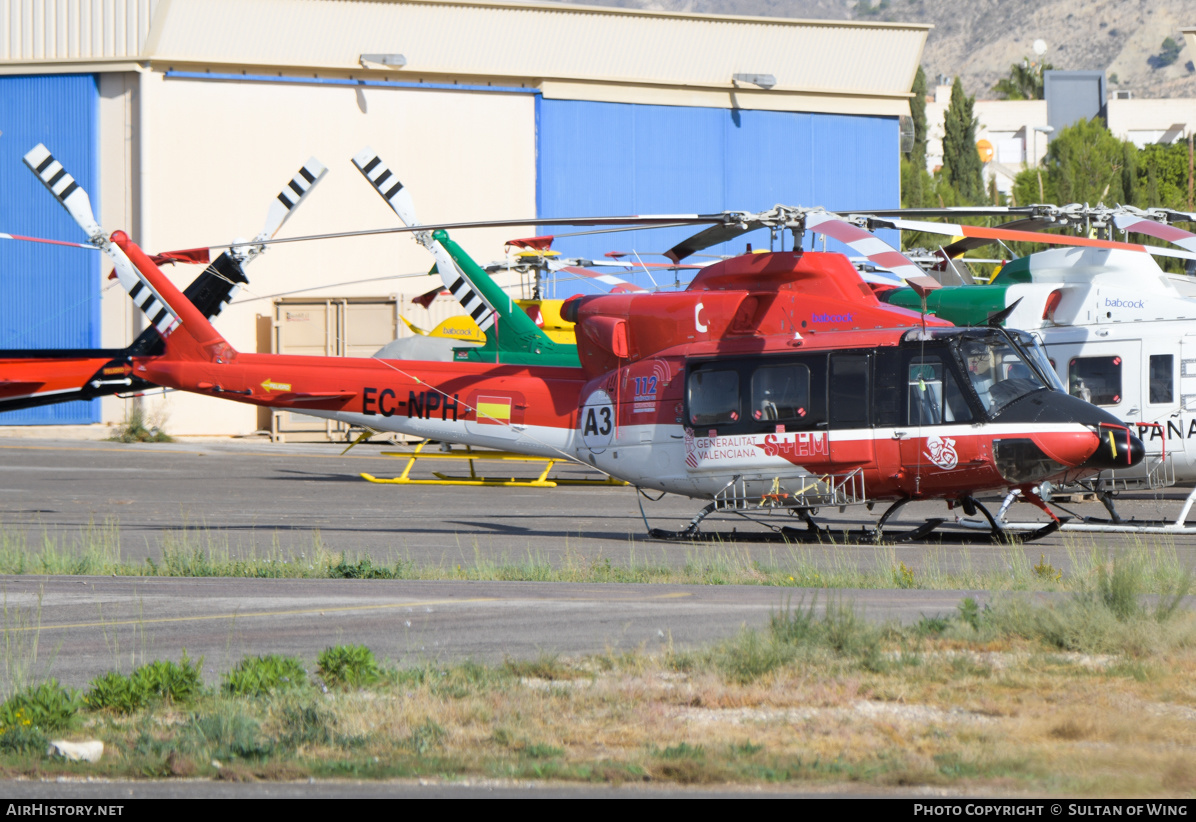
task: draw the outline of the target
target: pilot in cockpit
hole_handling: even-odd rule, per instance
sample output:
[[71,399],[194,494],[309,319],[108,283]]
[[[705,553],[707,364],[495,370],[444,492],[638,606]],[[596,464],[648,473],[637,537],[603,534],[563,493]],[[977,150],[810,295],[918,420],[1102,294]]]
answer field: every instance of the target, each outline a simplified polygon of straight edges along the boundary
[[982,343],[965,344],[964,351],[964,356],[970,380],[986,411],[991,409],[993,402],[991,395],[991,390],[994,384],[992,353],[989,348]]

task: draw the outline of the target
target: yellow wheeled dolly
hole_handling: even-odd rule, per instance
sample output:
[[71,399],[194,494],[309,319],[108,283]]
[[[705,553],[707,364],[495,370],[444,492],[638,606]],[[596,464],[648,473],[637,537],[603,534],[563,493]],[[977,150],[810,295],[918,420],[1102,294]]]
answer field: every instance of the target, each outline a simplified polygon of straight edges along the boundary
[[[600,480],[572,479],[548,480],[548,474],[559,460],[502,451],[474,450],[468,446],[462,451],[424,451],[427,441],[421,443],[412,451],[381,451],[383,456],[407,457],[408,461],[401,475],[393,478],[380,478],[364,472],[361,477],[371,482],[389,484],[442,485],[513,487],[554,487],[558,485],[621,486],[628,484],[610,477]],[[536,479],[522,479],[511,477],[488,477],[478,475],[474,462],[479,460],[489,460],[507,462],[520,462],[545,463],[543,470]],[[438,479],[410,479],[409,474],[418,459],[433,459],[464,460],[469,462],[469,476],[452,476],[439,472],[433,472]]]

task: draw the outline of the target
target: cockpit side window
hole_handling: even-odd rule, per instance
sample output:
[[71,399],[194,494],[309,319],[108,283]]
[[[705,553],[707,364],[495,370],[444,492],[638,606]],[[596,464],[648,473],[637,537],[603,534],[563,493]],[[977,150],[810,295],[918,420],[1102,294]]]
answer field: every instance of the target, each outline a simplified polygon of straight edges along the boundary
[[736,423],[740,418],[740,396],[738,371],[733,369],[701,369],[692,371],[689,375],[687,385],[689,416],[689,424],[695,426],[707,426]]
[[983,338],[965,338],[959,350],[972,387],[987,412],[994,416],[1014,401],[1028,394],[1049,387],[1024,359],[1019,351],[1002,338],[989,335]]
[[751,380],[751,414],[754,421],[792,421],[805,419],[810,411],[810,370],[805,364],[762,365],[754,371]]
[[908,424],[913,425],[935,425],[972,422],[973,414],[953,372],[940,357],[914,357],[908,365]]

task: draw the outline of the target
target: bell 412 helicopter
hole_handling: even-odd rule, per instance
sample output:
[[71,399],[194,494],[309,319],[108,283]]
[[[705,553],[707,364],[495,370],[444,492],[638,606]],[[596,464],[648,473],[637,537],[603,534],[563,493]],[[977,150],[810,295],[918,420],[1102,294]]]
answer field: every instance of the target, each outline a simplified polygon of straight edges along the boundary
[[[909,500],[935,499],[988,515],[976,496],[1020,489],[1021,499],[1048,510],[1037,493],[1043,483],[1079,480],[1115,465],[1139,463],[1145,449],[1137,436],[1111,414],[1063,392],[1032,337],[998,327],[966,328],[879,301],[845,256],[836,253],[787,251],[743,255],[704,268],[683,292],[599,295],[566,301],[565,318],[575,323],[579,367],[463,361],[434,362],[238,353],[122,231],[108,238],[93,217],[86,196],[38,146],[25,159],[96,244],[117,260],[117,277],[132,294],[147,290],[166,312],[156,326],[164,339],[163,355],[130,359],[135,375],[157,385],[339,420],[361,427],[584,462],[637,486],[707,500],[706,506],[682,532],[651,531],[655,536],[694,537],[703,516],[718,509],[750,517],[788,513],[807,525],[789,533],[822,539],[814,514],[820,507],[889,502],[889,508],[864,538],[877,539],[888,519]],[[868,233],[820,210],[777,208],[765,213],[693,216],[692,222],[713,224],[688,243],[693,249],[767,224],[795,232],[814,229],[863,246],[894,264],[905,259]],[[996,364],[985,380],[970,373],[965,365],[976,350]],[[903,537],[923,536],[945,522],[933,518]],[[444,234],[435,226],[419,227],[443,248]],[[1032,537],[1057,529],[1053,518]],[[645,220],[656,224],[681,220],[672,216]],[[993,536],[1005,534],[989,514]]]

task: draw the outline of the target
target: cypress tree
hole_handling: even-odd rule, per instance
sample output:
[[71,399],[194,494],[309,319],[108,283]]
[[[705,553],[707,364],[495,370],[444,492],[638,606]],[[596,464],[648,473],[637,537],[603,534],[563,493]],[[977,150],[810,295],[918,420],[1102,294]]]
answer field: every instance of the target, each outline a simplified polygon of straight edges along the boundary
[[965,96],[960,78],[956,76],[952,87],[950,104],[944,114],[943,163],[942,173],[946,181],[958,193],[960,202],[966,204],[979,204],[985,201],[985,188],[982,176],[982,164],[976,146],[975,132],[978,121],[973,115],[974,97]]
[[912,96],[910,105],[914,131],[914,138],[913,147],[909,155],[910,159],[918,168],[926,169],[927,134],[926,107],[926,92],[927,88],[925,72],[920,65],[917,70],[912,89]]

